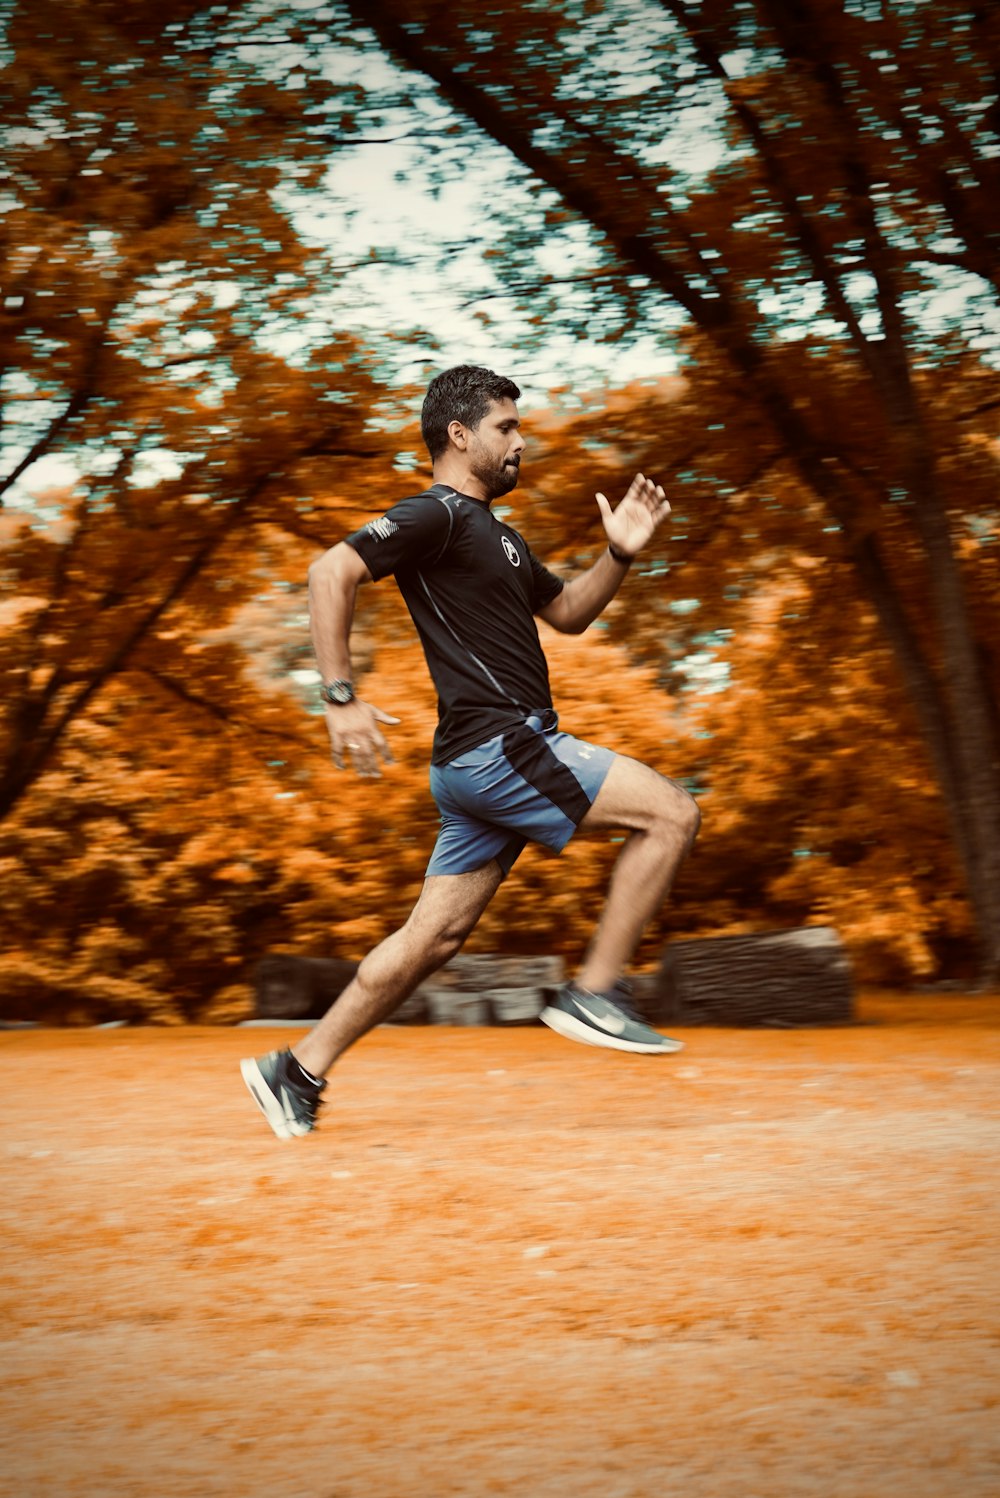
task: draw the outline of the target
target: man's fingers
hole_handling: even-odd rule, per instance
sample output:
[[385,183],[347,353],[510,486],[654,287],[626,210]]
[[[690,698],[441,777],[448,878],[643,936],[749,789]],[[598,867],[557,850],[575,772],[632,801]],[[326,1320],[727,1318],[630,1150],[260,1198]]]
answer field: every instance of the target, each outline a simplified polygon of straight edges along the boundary
[[628,502],[638,502],[649,508],[654,508],[665,499],[665,493],[661,486],[641,473],[637,473],[633,479],[623,499],[623,503]]
[[390,715],[377,708],[373,708],[374,717],[378,721],[390,725],[396,725],[400,723],[401,719]]
[[363,778],[376,778],[380,776],[379,757],[387,764],[394,764],[394,758],[386,741],[382,735],[376,732],[371,736],[360,736],[356,738],[339,738],[332,750],[333,763],[340,769],[345,768],[345,751],[349,752],[354,769]]
[[653,508],[664,500],[665,494],[661,486],[654,484],[651,480],[643,479],[639,497]]
[[381,773],[376,758],[372,755],[363,756],[357,755],[355,759],[355,770],[361,778],[379,778]]
[[638,473],[622,503],[630,501],[647,512],[655,527],[672,511],[663,487]]
[[363,745],[358,742],[352,741],[347,746],[350,751],[354,770],[362,777],[375,777],[379,774],[377,760],[370,745]]
[[[381,733],[375,730],[373,736],[371,747],[373,760],[377,763],[379,754],[386,764],[394,763],[394,759],[387,741]],[[390,719],[389,722],[398,722],[398,719]]]
[[[641,473],[636,473],[620,503],[639,503],[651,510],[656,510],[666,502],[665,490],[661,486]],[[604,494],[598,494],[596,498],[603,515],[612,511]]]

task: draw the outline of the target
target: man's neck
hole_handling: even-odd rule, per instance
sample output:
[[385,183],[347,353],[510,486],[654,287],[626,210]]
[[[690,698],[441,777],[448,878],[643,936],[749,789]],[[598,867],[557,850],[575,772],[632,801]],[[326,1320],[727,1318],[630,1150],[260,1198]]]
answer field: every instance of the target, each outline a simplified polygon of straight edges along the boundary
[[488,508],[493,501],[487,495],[483,484],[464,463],[449,461],[447,458],[434,464],[432,469],[434,482],[446,485],[462,495],[478,500]]

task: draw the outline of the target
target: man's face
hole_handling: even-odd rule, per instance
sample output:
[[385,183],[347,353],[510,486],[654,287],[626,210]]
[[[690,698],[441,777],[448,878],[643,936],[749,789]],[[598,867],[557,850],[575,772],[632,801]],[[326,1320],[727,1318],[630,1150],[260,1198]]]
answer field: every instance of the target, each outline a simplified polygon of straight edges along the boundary
[[493,500],[510,492],[518,483],[519,465],[525,442],[520,433],[517,408],[513,400],[507,399],[492,402],[489,410],[476,429],[468,429],[468,453],[472,472],[484,487],[488,499]]

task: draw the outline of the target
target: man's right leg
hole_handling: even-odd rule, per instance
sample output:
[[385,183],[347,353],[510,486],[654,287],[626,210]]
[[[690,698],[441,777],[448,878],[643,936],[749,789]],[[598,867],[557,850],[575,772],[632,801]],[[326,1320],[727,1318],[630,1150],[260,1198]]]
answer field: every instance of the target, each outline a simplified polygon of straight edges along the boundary
[[605,907],[577,979],[566,986],[541,1014],[543,1021],[568,1038],[612,1049],[648,1054],[668,1054],[682,1048],[681,1043],[659,1033],[632,1010],[620,980],[626,965],[633,956],[645,926],[659,908],[697,834],[700,818],[694,799],[679,786],[639,762],[620,755],[614,761],[589,810],[578,826],[582,835],[622,828],[629,833],[613,873]]
[[493,860],[477,870],[462,874],[429,876],[406,925],[365,956],[354,978],[315,1027],[290,1052],[275,1052],[258,1060],[249,1058],[240,1063],[244,1080],[278,1137],[289,1138],[312,1130],[325,1075],[339,1055],[387,1016],[426,978],[458,952],[505,877],[499,861]]
[[614,869],[603,912],[578,976],[582,985],[598,993],[612,987],[634,954],[646,925],[660,908],[696,838],[701,816],[694,798],[680,786],[640,762],[618,754],[579,831],[582,836],[619,829],[629,832]]

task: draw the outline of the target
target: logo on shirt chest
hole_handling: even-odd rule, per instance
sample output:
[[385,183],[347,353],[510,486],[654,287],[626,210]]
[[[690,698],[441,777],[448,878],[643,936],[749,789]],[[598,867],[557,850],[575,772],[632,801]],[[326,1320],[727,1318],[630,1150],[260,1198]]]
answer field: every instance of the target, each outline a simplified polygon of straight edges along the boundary
[[501,538],[503,548],[510,563],[515,567],[519,567],[521,563],[521,559],[516,547],[513,543],[506,535]]

